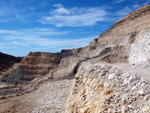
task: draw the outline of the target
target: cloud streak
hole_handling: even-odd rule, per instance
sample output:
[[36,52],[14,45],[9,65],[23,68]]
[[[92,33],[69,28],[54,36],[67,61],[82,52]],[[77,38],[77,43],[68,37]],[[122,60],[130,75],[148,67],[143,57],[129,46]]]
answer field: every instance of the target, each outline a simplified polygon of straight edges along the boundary
[[116,4],[121,3],[127,0],[115,0],[114,3]]
[[128,14],[133,11],[133,8],[131,8],[127,6],[128,7],[126,7],[122,9],[117,12],[116,13],[117,16],[121,16],[122,17]]
[[79,8],[75,7],[68,9],[64,7],[60,4],[55,4],[56,9],[52,11],[50,11],[50,15],[49,16],[45,16],[38,20],[40,22],[44,24],[49,24],[53,25],[57,27],[61,27],[65,26],[74,27],[91,26],[96,24],[98,22],[106,21],[106,17],[108,14],[106,10],[101,7],[93,7],[95,8],[89,7]]
[[[0,48],[4,47],[5,46],[6,48],[8,44],[10,48],[11,47],[20,47],[18,46],[25,47],[30,47],[35,46],[37,48],[41,48],[39,49],[46,48],[48,49],[53,48],[61,48],[63,47],[67,49],[75,48],[88,45],[89,42],[93,40],[93,38],[97,37],[99,36],[85,37],[87,38],[70,39],[62,39],[54,38],[54,36],[59,35],[64,35],[68,32],[62,32],[54,31],[53,29],[43,28],[35,28],[37,29],[32,29],[16,30],[0,30],[0,35],[4,36],[3,37],[3,42],[7,42],[3,44],[0,43]],[[50,29],[51,31],[51,32],[49,31]],[[52,37],[53,37],[53,38],[49,38]],[[44,37],[46,38],[43,38]]]
[[142,6],[143,6],[143,4],[139,4],[135,3],[133,5],[127,6],[121,9],[114,13],[114,17],[119,19],[127,15],[133,11],[137,9]]

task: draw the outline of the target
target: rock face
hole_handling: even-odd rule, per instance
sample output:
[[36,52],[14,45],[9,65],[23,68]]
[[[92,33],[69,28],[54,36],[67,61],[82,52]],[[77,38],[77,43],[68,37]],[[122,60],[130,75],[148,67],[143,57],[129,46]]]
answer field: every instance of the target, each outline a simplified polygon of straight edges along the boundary
[[115,22],[116,24],[119,23],[123,22],[127,20],[127,21],[130,20],[131,20],[142,15],[145,15],[145,13],[149,13],[150,11],[150,5],[149,4],[147,5],[142,7],[131,13],[126,16]]
[[1,80],[2,82],[6,82],[12,84],[25,84],[31,81],[36,77],[40,77],[46,75],[52,67],[58,63],[59,63],[61,58],[59,54],[55,53],[57,54],[47,53],[34,53],[30,52],[28,56],[22,58],[21,63],[17,64],[14,65],[13,68],[9,69],[9,71],[5,73],[2,79]]
[[29,55],[26,56],[22,58],[21,62],[13,65],[12,67],[8,69],[8,71],[2,74],[0,79],[0,83],[5,85],[4,86],[3,88],[1,85],[0,90],[0,96],[3,96],[0,98],[6,98],[11,97],[16,95],[20,95],[24,93],[24,92],[28,92],[32,90],[40,84],[41,82],[46,80],[47,79],[57,80],[64,79],[70,79],[74,77],[73,71],[75,67],[80,60],[81,58],[78,57],[78,54],[82,48],[78,48],[80,49],[64,50],[63,49],[60,53],[56,53],[36,52],[30,52]]
[[147,62],[150,58],[150,39],[149,41],[150,35],[150,29],[145,30],[141,31],[139,35],[138,34],[136,41],[135,39],[135,43],[131,45],[131,50],[130,54],[129,61],[134,64],[138,64],[142,62]]
[[0,51],[0,65],[1,63],[0,68],[0,72],[3,72],[8,71],[6,70],[12,66],[14,65],[12,64],[18,63],[22,60],[21,59],[20,57],[16,57],[2,53]]
[[140,113],[144,112],[146,113],[150,112],[150,107],[149,103],[150,97],[150,87],[149,89],[150,82],[140,77],[142,76],[135,75],[131,73],[125,73],[120,70],[117,69],[110,66],[103,65],[95,62],[94,64],[87,62],[85,62],[80,68],[74,79],[74,86],[68,100],[65,113],[102,113],[104,112],[109,113],[113,112],[120,113],[135,113],[139,112]]
[[[116,22],[112,27],[105,32],[99,36],[99,38],[94,40],[90,43],[88,47],[84,48],[87,49],[86,55],[90,51],[91,55],[89,55],[90,59],[83,62],[80,66],[74,79],[74,84],[71,92],[68,98],[68,101],[66,107],[65,113],[104,113],[102,112],[111,113],[113,112],[118,113],[122,112],[123,113],[150,113],[150,107],[149,103],[150,99],[150,90],[149,85],[150,87],[149,75],[145,78],[141,77],[146,73],[136,73],[140,71],[145,72],[149,70],[150,50],[149,42],[150,34],[150,5],[149,5],[142,7]],[[128,63],[128,69],[133,71],[127,72],[129,71],[124,69],[120,70],[113,67],[117,63]],[[132,64],[138,66],[137,70],[132,70]],[[147,69],[143,71],[143,66]],[[92,57],[97,56],[99,57]],[[142,66],[141,68],[138,67]]]

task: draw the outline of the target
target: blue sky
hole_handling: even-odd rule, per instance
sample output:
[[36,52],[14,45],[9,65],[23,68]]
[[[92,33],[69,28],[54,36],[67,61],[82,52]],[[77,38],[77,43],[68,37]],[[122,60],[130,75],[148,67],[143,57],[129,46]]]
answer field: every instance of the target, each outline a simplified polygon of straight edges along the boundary
[[35,52],[39,51],[50,52],[58,52],[62,49],[69,49],[87,46],[94,38],[98,37],[101,33],[105,31],[119,19],[124,16],[138,8],[150,2],[150,0],[0,0],[0,52],[2,52],[16,56],[23,56],[27,55],[30,51]]

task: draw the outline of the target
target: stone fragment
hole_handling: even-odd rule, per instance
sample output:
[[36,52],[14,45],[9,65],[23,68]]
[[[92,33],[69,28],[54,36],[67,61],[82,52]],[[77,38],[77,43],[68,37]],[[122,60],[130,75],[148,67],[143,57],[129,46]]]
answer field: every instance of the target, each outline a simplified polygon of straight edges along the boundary
[[142,108],[142,112],[147,113],[149,113],[150,111],[150,106],[146,106]]
[[121,113],[126,113],[127,111],[127,107],[124,105],[123,104],[121,111]]
[[142,89],[141,89],[137,91],[138,94],[143,95],[144,94],[144,90]]
[[108,76],[109,81],[110,80],[115,78],[115,73],[111,74]]

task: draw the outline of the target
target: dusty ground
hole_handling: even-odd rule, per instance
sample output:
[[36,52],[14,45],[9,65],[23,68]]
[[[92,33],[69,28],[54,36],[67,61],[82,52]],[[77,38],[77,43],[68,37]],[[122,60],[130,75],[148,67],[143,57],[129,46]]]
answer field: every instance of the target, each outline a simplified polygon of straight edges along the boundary
[[60,81],[47,81],[39,86],[37,89],[28,94],[23,95],[12,99],[2,100],[0,100],[0,113],[61,113],[63,112],[65,108],[65,104],[67,100],[68,95],[71,87],[72,87],[72,80],[62,80]]
[[116,63],[110,64],[106,63],[105,64],[110,66],[111,65],[114,67],[115,67],[123,71],[124,72],[128,72],[140,75],[141,76],[144,78],[149,79],[150,81],[150,67],[149,69],[150,65],[150,62],[145,63],[147,62],[143,62],[137,65],[131,65],[128,63]]

